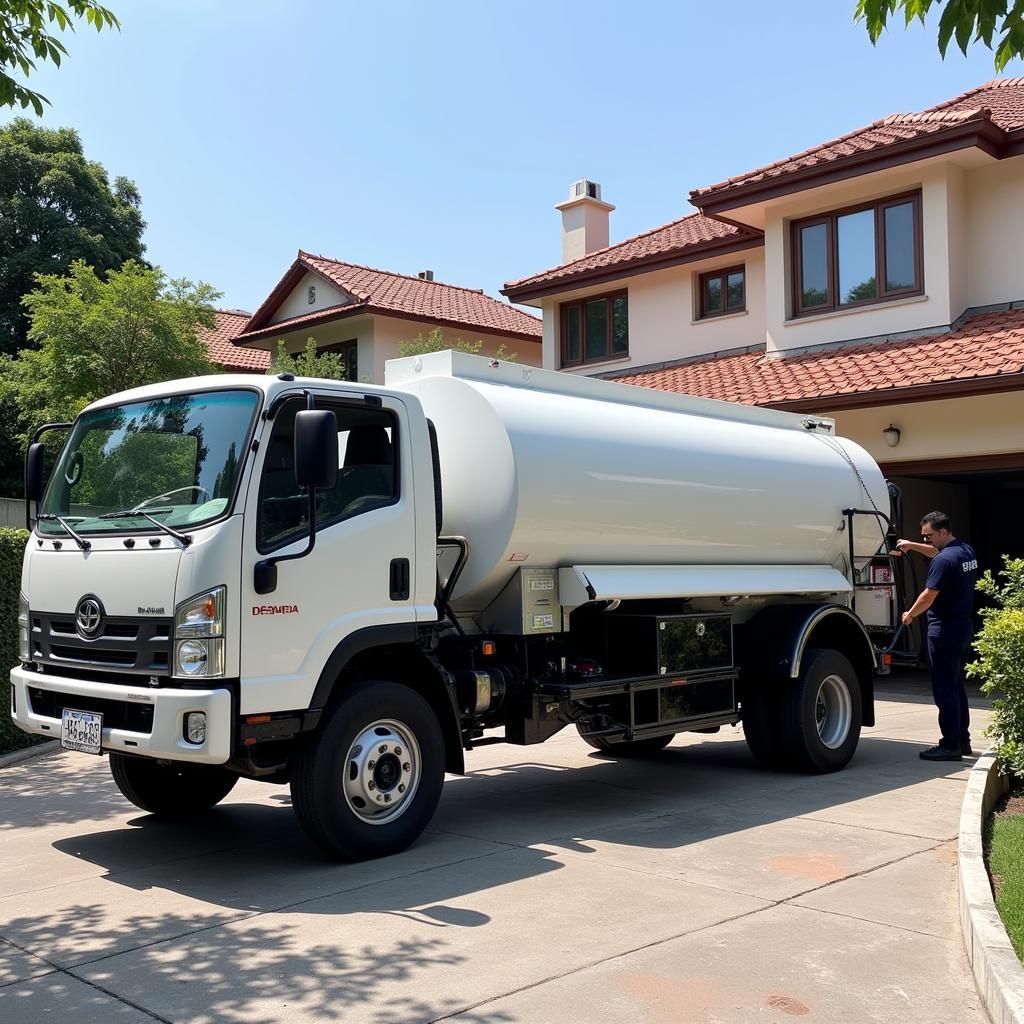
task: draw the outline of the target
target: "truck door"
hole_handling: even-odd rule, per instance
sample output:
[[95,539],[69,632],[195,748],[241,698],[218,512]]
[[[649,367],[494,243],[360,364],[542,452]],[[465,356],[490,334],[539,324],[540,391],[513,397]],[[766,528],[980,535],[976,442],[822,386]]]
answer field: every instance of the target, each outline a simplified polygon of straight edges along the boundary
[[316,408],[333,410],[337,419],[338,477],[334,488],[317,492],[317,531],[314,550],[306,557],[278,563],[277,586],[272,593],[256,594],[253,569],[258,560],[302,551],[308,542],[308,496],[295,482],[293,437],[296,412],[306,407],[305,397],[289,398],[278,408],[262,439],[262,466],[247,495],[241,582],[241,714],[306,708],[326,659],[343,638],[360,628],[416,620],[410,580],[415,544],[411,456],[403,432],[404,408],[398,400],[383,396],[379,405],[334,394],[315,395]]

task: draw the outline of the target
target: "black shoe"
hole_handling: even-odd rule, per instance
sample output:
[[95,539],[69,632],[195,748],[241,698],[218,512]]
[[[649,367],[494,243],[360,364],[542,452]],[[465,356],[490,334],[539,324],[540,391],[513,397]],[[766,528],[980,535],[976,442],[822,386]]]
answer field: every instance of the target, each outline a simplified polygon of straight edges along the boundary
[[960,761],[962,757],[961,750],[952,750],[945,748],[940,745],[935,746],[920,752],[919,757],[924,760],[945,762],[946,761]]
[[965,757],[971,757],[975,756],[975,752],[973,751],[969,740],[963,740],[961,743],[961,755]]

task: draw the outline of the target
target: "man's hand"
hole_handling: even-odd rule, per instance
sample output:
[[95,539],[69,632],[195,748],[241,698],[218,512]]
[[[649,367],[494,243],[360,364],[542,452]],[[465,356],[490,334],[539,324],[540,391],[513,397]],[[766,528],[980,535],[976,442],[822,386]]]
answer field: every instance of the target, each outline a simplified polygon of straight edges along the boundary
[[904,626],[910,626],[914,618],[909,611],[903,613],[901,617],[901,621]]

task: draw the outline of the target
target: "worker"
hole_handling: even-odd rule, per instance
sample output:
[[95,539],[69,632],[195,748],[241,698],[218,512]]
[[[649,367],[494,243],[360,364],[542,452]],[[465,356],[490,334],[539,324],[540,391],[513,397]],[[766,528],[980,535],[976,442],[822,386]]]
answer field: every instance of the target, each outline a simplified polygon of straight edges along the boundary
[[927,613],[926,643],[933,698],[937,706],[941,738],[937,745],[920,752],[920,758],[931,761],[960,761],[963,756],[971,756],[969,708],[965,684],[965,668],[973,635],[974,594],[978,577],[977,557],[971,546],[953,536],[950,516],[936,510],[921,518],[921,543],[900,539],[896,546],[900,552],[915,551],[931,558],[925,587],[910,609],[903,614],[902,621],[906,627],[920,615]]

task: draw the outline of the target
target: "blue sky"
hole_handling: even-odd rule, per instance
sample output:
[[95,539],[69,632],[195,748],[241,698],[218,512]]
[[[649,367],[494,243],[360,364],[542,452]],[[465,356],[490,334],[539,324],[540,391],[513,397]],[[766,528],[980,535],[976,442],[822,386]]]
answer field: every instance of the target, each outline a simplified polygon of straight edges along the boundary
[[[966,60],[955,48],[940,61],[934,26],[891,29],[874,49],[852,15],[856,0],[735,0],[729,3],[475,2],[360,4],[315,0],[105,0],[122,21],[122,32],[96,34],[84,25],[67,42],[71,54],[60,70],[43,70],[29,82],[53,101],[42,121],[77,128],[89,157],[136,182],[142,194],[148,258],[171,274],[209,281],[225,293],[220,305],[254,310],[300,249],[405,273],[431,268],[440,280],[497,293],[504,282],[560,262],[560,219],[553,206],[579,176],[596,179],[617,209],[610,222],[613,242],[689,213],[688,191],[811,146],[892,112],[922,109],[994,77],[990,51],[976,46]],[[1003,74],[1024,76],[1024,62],[1016,61]]]

